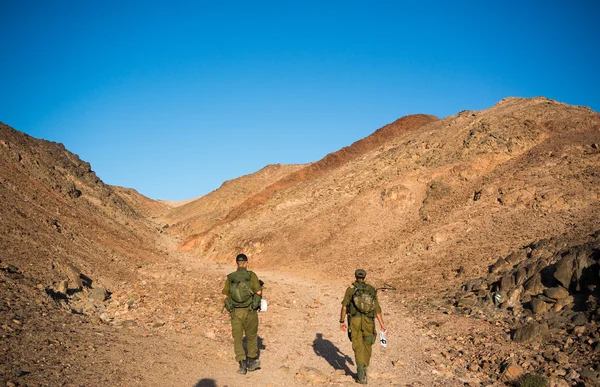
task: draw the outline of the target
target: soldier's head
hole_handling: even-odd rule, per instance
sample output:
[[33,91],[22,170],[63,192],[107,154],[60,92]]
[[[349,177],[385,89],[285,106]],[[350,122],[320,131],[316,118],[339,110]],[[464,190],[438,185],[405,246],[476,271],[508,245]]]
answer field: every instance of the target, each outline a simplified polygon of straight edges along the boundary
[[366,276],[366,271],[362,269],[357,269],[355,272],[355,277],[357,281],[362,282],[363,282]]
[[236,256],[236,262],[238,267],[246,267],[248,262],[248,258],[245,254],[241,253]]

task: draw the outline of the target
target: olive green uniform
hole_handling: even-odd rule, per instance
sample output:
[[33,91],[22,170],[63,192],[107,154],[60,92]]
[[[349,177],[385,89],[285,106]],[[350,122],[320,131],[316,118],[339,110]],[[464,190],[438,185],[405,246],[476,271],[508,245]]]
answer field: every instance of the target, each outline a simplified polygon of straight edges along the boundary
[[376,339],[376,332],[374,319],[376,315],[382,313],[377,297],[374,300],[374,311],[365,315],[356,310],[351,300],[358,282],[354,282],[352,286],[347,288],[341,304],[346,307],[350,316],[349,327],[352,343],[352,347],[355,353],[355,358],[357,366],[361,365],[365,366],[369,366],[372,350],[372,346]]
[[[246,360],[246,355],[242,343],[245,332],[247,342],[248,358],[256,358],[258,355],[258,345],[257,341],[258,333],[258,311],[253,309],[251,306],[243,308],[235,308],[231,314],[231,320],[232,334],[234,341],[234,349],[236,361]],[[256,293],[262,290],[258,277],[254,272],[248,271],[251,276],[251,290]],[[229,296],[230,280],[228,276],[223,289],[222,294]],[[247,271],[247,268],[238,268],[237,271]]]

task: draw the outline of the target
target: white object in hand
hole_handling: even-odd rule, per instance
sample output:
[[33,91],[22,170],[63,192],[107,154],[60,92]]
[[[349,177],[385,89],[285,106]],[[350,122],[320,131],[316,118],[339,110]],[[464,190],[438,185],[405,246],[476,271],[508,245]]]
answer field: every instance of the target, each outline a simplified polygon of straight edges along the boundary
[[267,310],[267,303],[266,299],[262,298],[261,300],[260,307],[260,312],[266,312]]
[[386,331],[381,331],[379,335],[379,339],[381,346],[385,348],[387,345],[387,336]]

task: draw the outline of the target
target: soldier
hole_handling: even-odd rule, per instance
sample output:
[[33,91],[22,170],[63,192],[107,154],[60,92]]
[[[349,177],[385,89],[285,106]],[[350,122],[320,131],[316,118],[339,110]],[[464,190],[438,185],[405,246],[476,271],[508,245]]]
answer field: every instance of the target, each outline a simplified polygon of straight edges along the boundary
[[[238,373],[242,374],[246,374],[248,370],[253,371],[260,368],[260,362],[258,359],[258,344],[257,340],[258,326],[258,310],[260,306],[262,287],[258,278],[254,272],[247,270],[248,259],[245,254],[236,255],[237,270],[227,276],[222,293],[225,297],[225,308],[230,312],[231,318],[232,335],[234,339],[234,349],[236,361],[240,362]],[[248,358],[246,355],[242,343],[245,332],[247,342]]]
[[[346,290],[342,303],[340,318],[340,328],[343,332],[348,328],[355,356],[357,367],[358,384],[367,384],[367,368],[369,365],[372,352],[372,345],[376,340],[377,333],[375,327],[374,318],[377,318],[382,331],[387,331],[383,321],[381,309],[377,297],[377,290],[373,287],[365,283],[366,271],[358,268],[355,272],[356,281]],[[348,315],[348,326],[347,328],[345,319]]]

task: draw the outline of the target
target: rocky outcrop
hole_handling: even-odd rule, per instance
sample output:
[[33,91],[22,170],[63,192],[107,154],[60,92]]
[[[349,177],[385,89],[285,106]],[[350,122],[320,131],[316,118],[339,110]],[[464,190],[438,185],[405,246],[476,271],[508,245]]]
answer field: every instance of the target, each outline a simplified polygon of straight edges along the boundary
[[600,298],[600,230],[583,243],[572,245],[558,238],[540,240],[499,259],[489,267],[488,276],[466,280],[459,292],[447,296],[447,300],[452,306],[451,311],[487,320],[505,327],[511,333],[508,340],[538,351],[542,354],[523,361],[526,365],[536,364],[536,371],[569,383],[593,383],[595,372],[583,375],[576,370],[597,370],[600,359],[600,310],[598,306]]

